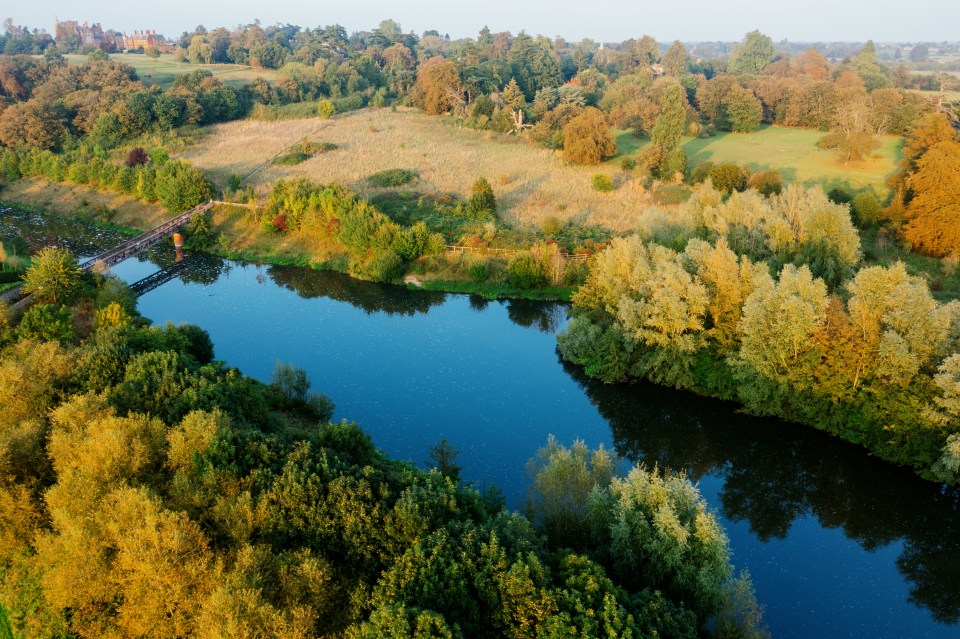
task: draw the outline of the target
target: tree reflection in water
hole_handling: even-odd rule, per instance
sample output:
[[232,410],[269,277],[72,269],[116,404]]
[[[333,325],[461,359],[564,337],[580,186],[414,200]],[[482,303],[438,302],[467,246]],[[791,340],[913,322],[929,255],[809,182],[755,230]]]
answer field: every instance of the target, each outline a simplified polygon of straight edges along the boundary
[[910,473],[868,456],[861,448],[803,426],[738,413],[734,405],[648,384],[608,385],[586,378],[579,367],[564,364],[566,371],[576,380],[611,427],[617,452],[631,461],[685,469],[694,481],[708,474],[722,479],[720,498],[723,515],[733,522],[746,521],[752,533],[761,540],[784,539],[797,517],[813,515],[823,527],[838,528],[868,551],[899,541],[904,545],[896,566],[909,583],[911,603],[929,610],[938,622],[948,624],[960,623],[960,491],[921,480]]

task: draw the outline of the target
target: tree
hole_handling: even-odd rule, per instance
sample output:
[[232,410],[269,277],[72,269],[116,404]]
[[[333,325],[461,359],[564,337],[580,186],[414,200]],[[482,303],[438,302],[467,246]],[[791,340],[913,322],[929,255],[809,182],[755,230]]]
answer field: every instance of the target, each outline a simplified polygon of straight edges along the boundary
[[836,150],[839,156],[845,164],[851,161],[861,161],[869,156],[881,146],[875,136],[870,123],[870,110],[863,101],[857,100],[842,106],[837,112],[832,127],[832,132],[822,137],[818,142],[818,146],[827,149]]
[[429,459],[428,464],[431,468],[437,469],[443,476],[451,480],[456,484],[460,484],[460,473],[463,468],[455,463],[460,451],[456,448],[444,437],[436,445],[429,447],[428,454]]
[[70,342],[76,338],[73,328],[73,317],[68,308],[55,304],[38,304],[27,310],[17,327],[16,333],[19,339],[42,341],[56,341],[61,343]]
[[195,64],[210,64],[212,61],[213,49],[205,36],[199,35],[195,35],[192,39],[188,49],[188,56],[191,62]]
[[494,215],[496,212],[496,201],[491,184],[483,177],[479,177],[473,184],[471,190],[471,196],[468,205],[468,212],[472,215]]
[[734,74],[740,75],[744,74],[757,75],[773,60],[774,51],[772,39],[756,30],[746,34],[742,42],[736,46],[731,54],[728,66],[729,71]]
[[662,155],[657,168],[658,175],[663,179],[668,179],[677,174],[682,174],[686,167],[686,158],[680,146],[681,138],[685,127],[686,117],[683,102],[683,90],[678,84],[670,84],[665,87],[661,96],[661,111],[654,125],[651,135],[654,146],[658,148]]
[[917,44],[910,50],[910,60],[916,62],[926,61],[929,57],[930,50],[928,46],[924,44]]
[[875,45],[871,39],[864,47],[850,62],[850,69],[863,81],[868,92],[880,88],[886,88],[892,85],[889,70],[877,61]]
[[570,121],[563,129],[564,144],[563,149],[564,158],[569,162],[585,164],[597,164],[616,153],[617,147],[605,115],[594,107],[589,107]]
[[828,303],[827,288],[822,280],[814,279],[806,265],[799,268],[787,264],[781,272],[779,282],[770,280],[757,287],[746,300],[743,309],[741,348],[739,355],[741,362],[749,366],[761,376],[773,381],[783,383],[790,382],[798,388],[810,387],[814,380],[811,370],[816,356],[813,337],[817,329],[825,322]]
[[173,213],[183,212],[209,199],[212,194],[212,186],[202,172],[181,161],[169,162],[159,169],[156,174],[155,190],[157,198],[166,209]]
[[906,208],[907,223],[903,233],[905,239],[922,252],[937,256],[960,254],[960,200],[957,195],[960,191],[960,142],[946,141],[935,144],[921,156],[917,163],[917,169],[907,179],[907,184],[913,196]]
[[728,123],[732,132],[750,132],[758,129],[762,119],[762,106],[752,93],[736,85],[726,96],[725,105]]
[[576,440],[569,449],[559,443],[551,435],[546,446],[538,450],[536,456],[528,462],[528,472],[532,478],[527,497],[526,514],[534,524],[544,530],[555,547],[568,547],[579,551],[587,550],[591,544],[591,529],[589,517],[589,499],[594,489],[606,489],[611,481],[618,459],[602,446],[596,450],[590,450],[582,440]]
[[35,295],[40,302],[51,302],[55,304],[66,304],[72,302],[80,292],[82,272],[75,257],[67,249],[56,247],[49,247],[40,250],[32,261],[32,265],[24,275],[24,291],[31,294]]
[[688,72],[689,56],[685,47],[679,40],[675,40],[663,57],[661,63],[666,74],[673,77],[679,77]]
[[464,91],[457,68],[455,63],[440,56],[435,56],[420,65],[417,74],[417,88],[421,103],[426,112],[433,115],[445,113],[461,105]]

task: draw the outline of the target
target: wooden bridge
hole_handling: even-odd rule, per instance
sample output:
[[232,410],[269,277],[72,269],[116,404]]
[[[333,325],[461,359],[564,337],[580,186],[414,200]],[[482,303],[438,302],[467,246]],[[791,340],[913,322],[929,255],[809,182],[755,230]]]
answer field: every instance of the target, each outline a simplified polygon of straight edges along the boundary
[[[80,265],[82,270],[89,271],[99,264],[113,266],[156,245],[171,236],[192,220],[194,216],[210,210],[216,204],[210,200],[174,217],[160,225],[109,250],[87,260]],[[1,293],[0,298],[10,304],[11,310],[16,311],[24,310],[33,303],[31,295],[23,295],[22,285]],[[160,285],[160,277],[151,276],[135,284],[137,290],[147,291]],[[162,272],[154,276],[176,277],[170,273]],[[176,274],[181,269],[175,269]]]

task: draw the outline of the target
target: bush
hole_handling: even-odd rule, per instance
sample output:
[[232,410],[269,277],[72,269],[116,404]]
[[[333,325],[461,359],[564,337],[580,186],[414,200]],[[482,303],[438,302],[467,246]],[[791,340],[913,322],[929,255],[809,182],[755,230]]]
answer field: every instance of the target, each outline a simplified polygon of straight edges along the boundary
[[530,289],[544,286],[548,283],[548,278],[545,266],[531,254],[525,253],[513,259],[508,265],[507,274],[509,284],[514,287],[522,289]]
[[496,211],[496,200],[491,185],[484,177],[480,177],[472,186],[472,193],[467,208],[468,215],[476,216],[494,215]]
[[149,160],[149,156],[143,147],[133,147],[128,153],[125,160],[125,165],[130,168],[146,164]]
[[725,162],[713,167],[709,173],[714,188],[720,191],[729,193],[735,191],[741,191],[745,189],[749,173],[747,169],[730,162]]
[[867,191],[857,195],[853,200],[852,205],[853,212],[855,213],[857,222],[861,226],[875,226],[880,222],[883,208],[877,196],[871,191]]
[[202,172],[185,163],[178,161],[167,163],[157,172],[155,189],[158,200],[169,211],[173,213],[183,212],[211,198],[212,194],[212,189],[209,182]]
[[779,171],[773,169],[769,169],[757,173],[751,176],[748,181],[748,186],[756,190],[763,195],[768,197],[775,194],[780,194],[783,188],[783,179]]
[[594,174],[592,177],[592,186],[595,191],[602,192],[611,192],[614,188],[613,181],[607,174]]
[[419,174],[417,171],[405,169],[389,169],[372,174],[366,179],[370,186],[382,188],[399,187],[410,183],[419,178]]
[[489,270],[487,264],[484,262],[478,262],[471,265],[468,270],[469,276],[472,281],[477,284],[485,282],[489,276]]
[[628,157],[622,159],[620,163],[621,169],[626,172],[630,172],[636,169],[637,165],[637,161],[636,158]]
[[72,315],[66,307],[54,304],[41,304],[32,307],[26,311],[16,331],[18,338],[40,341],[46,341],[69,342],[75,340],[75,334],[73,328]]
[[331,101],[324,98],[317,103],[317,113],[320,118],[325,119],[329,119],[337,111]]
[[243,179],[238,174],[232,173],[229,177],[227,181],[227,189],[232,192],[238,191],[242,187]]
[[293,166],[301,163],[311,158],[311,156],[300,151],[289,153],[279,156],[272,161],[272,165],[285,166]]

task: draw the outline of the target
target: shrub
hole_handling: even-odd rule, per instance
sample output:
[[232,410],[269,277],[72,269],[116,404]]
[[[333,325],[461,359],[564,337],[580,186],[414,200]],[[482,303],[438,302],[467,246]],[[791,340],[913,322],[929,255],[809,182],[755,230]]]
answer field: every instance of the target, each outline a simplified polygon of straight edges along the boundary
[[329,119],[337,111],[331,101],[326,99],[322,99],[317,104],[317,113],[320,118],[325,119]]
[[714,188],[720,191],[729,193],[735,191],[741,191],[745,189],[747,180],[749,176],[748,170],[733,163],[729,162],[725,162],[713,167],[709,173]]
[[143,147],[137,147],[130,149],[125,160],[125,165],[130,168],[146,164],[150,160],[149,156]]
[[489,276],[489,270],[487,264],[484,262],[476,262],[469,267],[468,271],[471,281],[478,284],[485,282]]
[[296,152],[289,153],[279,156],[272,161],[272,165],[285,166],[293,166],[301,163],[311,158],[311,156],[300,151],[294,151]]
[[474,216],[493,215],[496,211],[496,200],[491,185],[484,177],[480,177],[472,186],[472,193],[467,208],[468,214]]
[[183,162],[178,161],[167,163],[157,172],[155,188],[156,194],[160,202],[168,211],[177,213],[185,211],[211,198],[212,190],[210,183],[202,172]]
[[542,263],[531,254],[525,253],[513,259],[508,265],[507,274],[509,284],[517,288],[526,289],[536,288],[546,285],[548,281],[546,269]]
[[595,191],[602,192],[608,192],[612,191],[614,187],[612,179],[607,174],[594,174],[592,177],[592,186]]
[[229,191],[238,191],[242,187],[243,179],[238,174],[233,173],[229,177],[227,181],[227,187]]
[[853,200],[852,205],[853,212],[855,213],[857,221],[860,226],[872,226],[877,225],[880,221],[883,207],[875,194],[871,191],[867,191],[857,195]]
[[28,339],[40,341],[49,341],[66,342],[73,341],[75,337],[71,313],[66,307],[55,304],[41,304],[32,307],[26,311],[17,329],[17,336],[21,339]]
[[621,169],[626,172],[630,172],[636,169],[637,165],[637,161],[636,158],[628,157],[622,159],[620,163]]
[[367,179],[368,184],[374,187],[386,188],[403,186],[410,183],[419,178],[419,174],[417,171],[405,169],[388,169],[370,175]]
[[563,230],[563,224],[556,216],[546,216],[541,223],[541,227],[544,233],[548,235],[555,235],[559,233]]
[[783,179],[779,171],[775,169],[768,169],[757,173],[751,176],[748,181],[748,186],[756,190],[764,196],[768,196],[776,194],[780,194],[783,188]]

